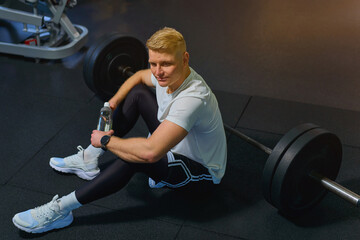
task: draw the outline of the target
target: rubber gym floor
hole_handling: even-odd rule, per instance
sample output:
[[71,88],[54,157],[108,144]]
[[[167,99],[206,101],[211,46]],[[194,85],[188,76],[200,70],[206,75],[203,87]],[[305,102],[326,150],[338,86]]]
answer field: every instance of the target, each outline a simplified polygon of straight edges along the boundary
[[[355,0],[316,2],[296,0],[244,1],[230,0],[164,1],[79,0],[77,5],[66,13],[72,22],[89,28],[89,38],[85,47],[70,57],[58,60],[36,60],[17,56],[0,54],[0,127],[1,137],[0,154],[0,232],[3,239],[204,239],[360,239],[359,210],[330,192],[313,210],[299,217],[290,219],[281,214],[262,197],[261,178],[267,154],[232,135],[228,135],[228,166],[223,181],[212,194],[202,195],[192,192],[148,188],[146,176],[136,175],[122,191],[74,211],[75,221],[67,228],[37,235],[24,233],[13,226],[11,219],[15,213],[44,204],[57,194],[61,196],[74,190],[85,182],[75,176],[56,173],[48,165],[51,156],[66,156],[76,153],[78,144],[85,147],[89,144],[90,132],[95,128],[99,111],[103,103],[86,85],[82,73],[82,62],[87,49],[96,39],[109,32],[115,31],[138,38],[143,42],[155,31],[165,26],[174,27],[183,33],[187,41],[191,66],[204,77],[217,96],[224,122],[272,148],[289,129],[301,123],[312,122],[338,135],[343,144],[343,159],[337,182],[360,194],[360,103],[360,70],[358,66],[360,61],[359,2]],[[144,123],[140,120],[128,137],[147,135]],[[107,152],[101,161],[100,168],[105,169],[117,157]]]

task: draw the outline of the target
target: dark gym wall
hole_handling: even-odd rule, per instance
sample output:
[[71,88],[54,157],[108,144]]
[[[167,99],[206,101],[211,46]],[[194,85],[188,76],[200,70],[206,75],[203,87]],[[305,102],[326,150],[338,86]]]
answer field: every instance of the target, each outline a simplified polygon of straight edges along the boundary
[[236,89],[241,89],[247,93],[318,104],[356,110],[360,109],[358,102],[360,85],[359,78],[359,70],[360,56],[359,52],[360,36],[359,32],[360,22],[360,1],[327,1],[273,0],[271,1],[257,1],[251,4],[245,12],[250,13],[245,15],[238,14],[239,21],[248,23],[247,27],[237,28],[244,33],[234,35],[240,46],[235,53],[239,58],[237,71],[240,77],[235,86],[227,86],[227,90]]
[[230,92],[296,101],[353,110],[360,110],[359,98],[360,80],[360,54],[359,50],[360,40],[360,2],[356,0],[341,1],[337,0],[318,0],[314,1],[294,0],[195,0],[174,1],[164,0],[151,1],[141,0],[121,0],[111,1],[79,0],[77,8],[68,13],[74,23],[83,24],[89,28],[89,43],[106,32],[117,31],[132,35],[144,41],[156,30],[164,26],[175,27],[183,33],[188,42],[191,64],[207,81],[212,88]]

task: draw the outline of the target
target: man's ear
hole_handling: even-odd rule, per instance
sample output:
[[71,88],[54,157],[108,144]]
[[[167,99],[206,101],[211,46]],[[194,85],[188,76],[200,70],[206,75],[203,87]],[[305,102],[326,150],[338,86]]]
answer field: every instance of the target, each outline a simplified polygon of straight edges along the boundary
[[183,57],[184,64],[188,64],[189,62],[189,53],[188,52],[184,52]]

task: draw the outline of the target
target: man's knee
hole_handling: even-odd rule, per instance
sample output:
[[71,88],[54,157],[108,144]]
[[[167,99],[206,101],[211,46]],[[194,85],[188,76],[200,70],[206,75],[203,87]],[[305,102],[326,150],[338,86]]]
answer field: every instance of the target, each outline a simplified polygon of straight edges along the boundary
[[127,96],[127,98],[130,98],[141,95],[142,94],[148,94],[150,90],[146,85],[142,84],[139,84],[137,85],[131,89]]

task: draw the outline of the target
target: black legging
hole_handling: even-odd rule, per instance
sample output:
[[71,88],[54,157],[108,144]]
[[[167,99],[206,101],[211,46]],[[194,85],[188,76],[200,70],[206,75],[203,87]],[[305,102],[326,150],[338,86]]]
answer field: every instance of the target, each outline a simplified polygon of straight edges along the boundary
[[[91,181],[85,184],[75,191],[76,197],[81,204],[86,204],[109,195],[118,191],[125,186],[136,172],[143,172],[157,182],[167,177],[168,173],[168,164],[167,157],[165,156],[157,162],[152,164],[136,164],[127,162],[121,159],[118,159],[105,169],[95,178]],[[133,88],[119,107],[114,111],[113,118],[113,124],[114,136],[122,137],[128,133],[133,127],[141,114],[147,126],[150,133],[153,133],[160,123],[157,118],[157,113],[158,107],[155,95],[147,86],[140,84]]]

